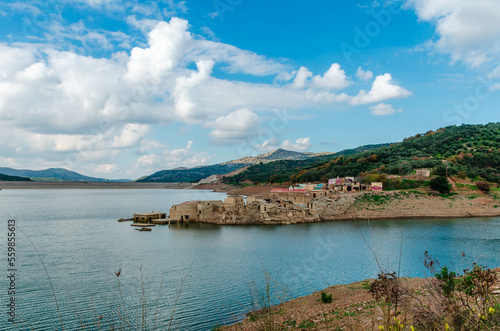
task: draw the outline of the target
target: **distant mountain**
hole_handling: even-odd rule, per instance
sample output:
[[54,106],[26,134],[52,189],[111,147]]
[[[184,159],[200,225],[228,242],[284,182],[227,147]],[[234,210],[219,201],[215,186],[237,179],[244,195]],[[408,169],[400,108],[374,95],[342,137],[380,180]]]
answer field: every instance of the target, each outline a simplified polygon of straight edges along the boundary
[[228,161],[223,163],[205,166],[200,166],[192,168],[179,168],[159,171],[149,176],[136,180],[139,182],[196,182],[213,175],[223,175],[243,168],[252,165],[272,162],[280,160],[304,160],[320,156],[329,155],[333,155],[333,153],[306,153],[290,151],[282,149],[276,149],[276,150],[253,157],[244,157],[236,160]]
[[0,174],[0,181],[33,181],[29,178],[17,176],[11,176],[3,174]]
[[309,159],[315,157],[327,155],[334,155],[334,153],[327,152],[321,153],[317,153],[299,152],[291,151],[279,148],[270,152],[253,157],[248,156],[235,160],[229,161],[222,164],[236,163],[249,165],[263,163],[267,163],[279,160],[304,160]]
[[110,180],[108,179],[91,177],[82,175],[76,172],[60,168],[51,168],[43,170],[26,170],[28,169],[19,170],[11,168],[4,167],[0,167],[0,174],[11,176],[15,176],[26,177],[30,178],[35,181],[66,181],[81,182],[85,181],[90,182],[126,182],[131,181],[126,179],[118,180]]

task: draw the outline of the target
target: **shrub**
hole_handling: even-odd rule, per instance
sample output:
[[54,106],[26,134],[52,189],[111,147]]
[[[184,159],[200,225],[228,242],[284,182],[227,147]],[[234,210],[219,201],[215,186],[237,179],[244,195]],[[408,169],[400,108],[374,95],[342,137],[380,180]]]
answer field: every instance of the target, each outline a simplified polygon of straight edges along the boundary
[[480,190],[485,193],[488,193],[490,190],[490,186],[488,182],[484,181],[480,181],[476,182],[476,187]]
[[462,171],[460,171],[457,173],[457,177],[461,179],[466,179],[467,177],[467,176],[466,172]]
[[332,294],[329,294],[323,291],[321,293],[321,302],[326,304],[327,303],[331,303],[333,301]]
[[451,187],[446,177],[445,177],[440,176],[435,178],[430,181],[430,188],[433,190],[437,191],[442,194],[450,193],[451,189]]

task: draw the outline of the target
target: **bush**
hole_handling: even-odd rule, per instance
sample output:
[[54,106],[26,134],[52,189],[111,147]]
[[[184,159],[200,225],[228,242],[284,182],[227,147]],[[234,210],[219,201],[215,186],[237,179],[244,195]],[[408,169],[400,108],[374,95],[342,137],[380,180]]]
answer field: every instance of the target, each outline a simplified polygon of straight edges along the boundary
[[451,186],[448,182],[447,178],[445,177],[440,176],[435,178],[430,181],[430,186],[431,190],[433,190],[437,191],[442,194],[446,194],[451,192]]
[[466,172],[462,171],[460,171],[457,173],[457,177],[461,179],[466,179],[467,177],[467,176]]
[[333,301],[332,294],[327,294],[326,292],[322,291],[321,294],[321,302],[326,304],[327,303],[331,303]]
[[480,181],[476,182],[476,187],[480,190],[485,193],[489,193],[490,189],[490,186],[488,182],[484,181]]

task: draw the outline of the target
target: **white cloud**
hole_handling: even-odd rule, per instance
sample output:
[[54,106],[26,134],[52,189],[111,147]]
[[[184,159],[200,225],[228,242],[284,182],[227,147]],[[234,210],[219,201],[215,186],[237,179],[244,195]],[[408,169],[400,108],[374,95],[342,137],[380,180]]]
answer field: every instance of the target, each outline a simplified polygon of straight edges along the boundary
[[[304,66],[293,72],[285,60],[276,60],[226,44],[205,40],[190,33],[188,21],[173,17],[169,22],[157,22],[148,34],[147,45],[133,47],[129,54],[121,51],[113,53],[108,57],[97,58],[74,51],[62,51],[56,46],[37,44],[0,44],[0,149],[4,160],[12,159],[29,161],[46,159],[39,164],[65,166],[74,169],[92,169],[101,165],[116,165],[117,174],[128,167],[118,165],[123,158],[139,153],[140,158],[135,165],[150,165],[149,170],[164,163],[169,166],[168,157],[178,166],[207,160],[206,156],[193,152],[190,145],[182,149],[164,152],[166,143],[156,141],[150,137],[153,126],[164,126],[174,122],[193,124],[194,131],[200,127],[211,128],[210,137],[218,144],[232,144],[250,139],[258,134],[261,114],[286,107],[291,111],[311,108],[332,110],[338,104],[366,104],[409,95],[408,91],[392,83],[390,74],[375,78],[371,92],[362,91],[356,96],[330,93],[329,89],[348,85],[348,78],[338,64],[333,64],[326,74],[315,76]],[[293,83],[251,83],[234,79],[215,78],[211,72],[222,69],[230,73],[242,73],[254,76],[275,75]],[[294,142],[286,141],[282,144],[298,150],[308,149],[309,139]],[[128,39],[123,36],[111,39],[108,33],[101,33],[105,37],[101,41],[103,46]],[[90,30],[76,24],[58,32],[62,34]],[[128,19],[139,26],[152,28],[154,22]],[[263,148],[280,145],[270,140]]]
[[498,65],[500,52],[500,2],[493,0],[408,0],[406,5],[415,9],[419,19],[435,23],[438,38],[434,45],[438,51],[450,55],[453,61],[461,61],[473,67],[477,67],[489,64]]
[[235,142],[248,139],[252,133],[254,133],[257,128],[260,121],[257,114],[247,109],[240,109],[242,110],[237,110],[225,116],[221,116],[214,121],[206,124],[214,129],[208,135],[220,142],[225,143],[235,143]]
[[211,159],[207,157],[206,152],[197,153],[192,150],[193,142],[192,140],[187,143],[186,147],[171,150],[165,149],[161,152],[140,156],[135,164],[136,168],[141,170],[141,173],[148,174],[164,169],[172,169],[180,166],[187,167],[193,167],[205,164]]
[[272,151],[280,147],[280,141],[278,138],[274,137],[271,138],[266,140],[261,144],[258,144],[254,145],[254,148],[259,151],[264,152]]
[[309,79],[314,75],[307,68],[302,66],[299,69],[296,73],[295,77],[291,85],[292,85],[293,88],[302,88],[306,86],[308,79]]
[[333,63],[327,72],[326,72],[321,76],[319,75],[314,77],[312,83],[313,86],[318,88],[335,89],[341,89],[346,87],[350,85],[351,83],[345,74],[345,71],[341,69],[339,63]]
[[357,71],[355,75],[356,75],[356,77],[362,81],[367,81],[373,78],[373,73],[370,71],[364,71],[361,66],[359,67],[358,67]]
[[118,165],[112,164],[99,164],[101,165],[97,165],[95,171],[96,173],[100,173],[107,174],[115,172],[119,170],[117,166]]
[[392,83],[392,76],[387,73],[386,74],[377,76],[374,81],[371,90],[367,92],[365,90],[361,90],[356,96],[350,99],[349,103],[353,105],[358,105],[370,103],[374,103],[384,101],[390,99],[403,98],[408,96],[412,94],[407,90],[399,86]]
[[243,73],[257,76],[276,75],[288,68],[286,67],[288,66],[275,60],[269,59],[250,51],[240,49],[234,46],[210,40],[196,40],[193,44],[191,51],[187,56],[188,59],[210,59],[224,65],[223,69],[230,73]]
[[391,115],[397,112],[402,112],[402,110],[400,109],[395,109],[389,104],[380,103],[380,104],[375,105],[370,107],[371,110],[370,113],[375,116],[380,116]]
[[288,150],[299,151],[301,152],[306,151],[310,148],[310,138],[306,137],[307,138],[299,138],[293,143],[288,140],[284,141],[281,147],[284,149]]
[[125,78],[132,83],[140,83],[147,77],[151,77],[159,81],[166,76],[170,75],[172,71],[192,45],[192,39],[191,35],[187,30],[188,26],[188,22],[184,20],[176,18],[172,18],[169,23],[165,22],[161,22],[149,33],[148,40],[150,47],[146,49],[138,47],[133,48],[127,66],[128,71]]
[[189,76],[179,76],[176,80],[175,89],[174,87],[173,95],[175,102],[175,114],[180,118],[187,122],[198,123],[206,119],[207,116],[200,107],[199,108],[194,100],[193,102],[193,90],[208,80],[211,73],[214,62],[210,60],[204,60],[196,63],[198,71],[191,72]]

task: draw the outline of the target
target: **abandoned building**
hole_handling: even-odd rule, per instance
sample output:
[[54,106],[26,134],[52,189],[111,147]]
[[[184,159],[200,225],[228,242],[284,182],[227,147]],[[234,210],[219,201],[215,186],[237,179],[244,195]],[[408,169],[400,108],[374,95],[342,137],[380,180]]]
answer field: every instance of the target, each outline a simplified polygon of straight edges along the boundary
[[310,192],[305,189],[296,189],[292,187],[288,189],[272,188],[270,198],[276,200],[281,199],[288,200],[296,204],[305,204],[311,200],[311,196]]
[[215,200],[211,201],[191,201],[185,202],[181,204],[172,206],[169,212],[169,218],[173,220],[180,221],[197,221],[206,217],[210,215],[219,208],[222,209],[223,205],[222,201]]
[[355,192],[368,191],[372,189],[371,185],[365,183],[361,183],[361,179],[357,179],[353,177],[345,177],[343,178],[329,179],[328,187],[338,192],[348,193],[351,192]]
[[166,213],[162,213],[152,212],[150,213],[134,213],[134,215],[133,219],[134,223],[151,223],[152,220],[165,219],[166,219]]

